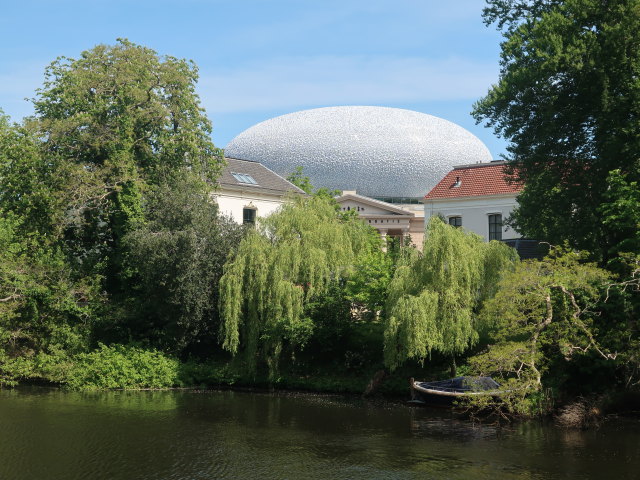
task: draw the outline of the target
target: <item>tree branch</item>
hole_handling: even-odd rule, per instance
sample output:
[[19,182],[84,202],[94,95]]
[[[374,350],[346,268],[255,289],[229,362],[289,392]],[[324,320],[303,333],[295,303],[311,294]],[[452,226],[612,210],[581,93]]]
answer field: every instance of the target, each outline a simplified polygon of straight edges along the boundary
[[[576,325],[582,330],[589,339],[590,347],[592,347],[606,360],[612,359],[613,361],[617,357],[617,353],[611,354],[603,352],[599,347],[591,332],[579,318],[583,311],[578,305],[572,292],[571,292],[562,285],[553,285],[552,288],[555,288],[561,291],[569,298],[574,309],[574,313],[572,314],[573,322]],[[585,347],[582,352],[587,352],[589,347]],[[571,347],[575,349],[580,347]]]
[[9,296],[4,298],[0,298],[0,302],[8,302],[22,297],[22,295],[17,293],[17,290],[15,290],[13,294],[9,295]]

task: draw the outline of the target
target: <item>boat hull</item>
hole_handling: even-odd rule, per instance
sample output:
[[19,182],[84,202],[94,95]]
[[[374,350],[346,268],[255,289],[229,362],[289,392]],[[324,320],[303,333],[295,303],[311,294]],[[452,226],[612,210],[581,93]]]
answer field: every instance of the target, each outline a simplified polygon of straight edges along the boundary
[[455,406],[457,402],[461,402],[481,395],[500,396],[499,384],[487,377],[479,377],[482,381],[469,377],[468,381],[473,387],[465,386],[456,387],[456,381],[462,385],[460,379],[464,377],[459,377],[448,381],[434,382],[420,382],[410,378],[411,403],[418,404],[423,404],[432,406],[449,407]]

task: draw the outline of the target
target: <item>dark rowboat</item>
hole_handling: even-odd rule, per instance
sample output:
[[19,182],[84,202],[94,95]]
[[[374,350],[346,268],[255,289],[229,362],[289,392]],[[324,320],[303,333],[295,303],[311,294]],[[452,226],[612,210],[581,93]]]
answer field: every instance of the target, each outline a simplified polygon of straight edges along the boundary
[[490,377],[477,377],[463,376],[451,379],[439,381],[425,382],[415,381],[412,377],[410,380],[411,398],[411,403],[435,405],[438,406],[450,406],[456,401],[479,395],[485,395],[500,396],[500,385]]

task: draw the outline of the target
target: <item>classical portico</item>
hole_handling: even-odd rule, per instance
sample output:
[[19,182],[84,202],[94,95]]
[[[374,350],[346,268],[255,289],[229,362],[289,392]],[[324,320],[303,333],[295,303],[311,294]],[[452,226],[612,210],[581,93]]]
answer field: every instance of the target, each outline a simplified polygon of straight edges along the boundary
[[398,237],[402,240],[405,236],[411,232],[412,221],[415,219],[416,215],[412,212],[388,203],[357,194],[355,191],[344,191],[342,195],[336,198],[337,201],[342,211],[355,211],[360,218],[378,231],[383,239],[389,236],[394,237]]

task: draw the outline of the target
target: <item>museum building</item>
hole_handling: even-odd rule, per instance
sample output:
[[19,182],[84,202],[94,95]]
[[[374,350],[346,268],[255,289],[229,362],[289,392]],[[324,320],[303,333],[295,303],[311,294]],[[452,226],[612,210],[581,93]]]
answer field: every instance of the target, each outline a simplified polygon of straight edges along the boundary
[[421,247],[424,232],[425,208],[423,204],[425,193],[430,192],[456,165],[492,162],[492,157],[486,146],[475,136],[455,123],[428,114],[397,108],[365,106],[342,106],[305,110],[273,118],[253,126],[241,133],[228,144],[224,152],[227,157],[259,163],[284,178],[301,166],[315,188],[322,187],[343,192],[336,199],[344,210],[355,210],[361,218],[385,236],[410,236],[413,243]]

